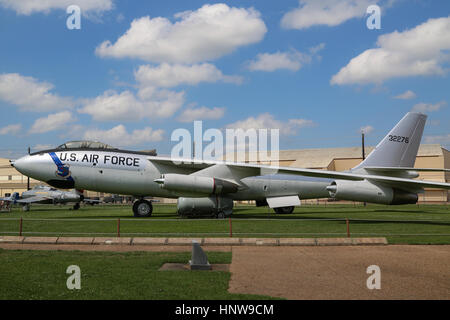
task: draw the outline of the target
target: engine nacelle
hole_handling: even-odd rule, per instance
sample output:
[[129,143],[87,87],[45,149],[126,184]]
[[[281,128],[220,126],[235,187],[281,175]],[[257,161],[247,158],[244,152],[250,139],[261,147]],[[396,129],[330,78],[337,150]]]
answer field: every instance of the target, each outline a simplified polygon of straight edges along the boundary
[[208,215],[212,216],[223,217],[231,215],[233,207],[233,201],[231,198],[216,196],[200,198],[191,198],[179,197],[177,204],[178,214],[182,216],[191,216]]
[[233,193],[238,191],[238,185],[224,180],[211,177],[196,176],[180,174],[163,174],[160,178],[155,180],[155,182],[159,183],[161,188],[178,192],[185,192],[189,194],[198,194],[203,195],[220,194]]
[[347,200],[391,205],[408,204],[415,204],[418,199],[418,195],[415,193],[408,192],[401,190],[372,183],[368,181],[335,180],[327,188],[331,197],[338,200]]

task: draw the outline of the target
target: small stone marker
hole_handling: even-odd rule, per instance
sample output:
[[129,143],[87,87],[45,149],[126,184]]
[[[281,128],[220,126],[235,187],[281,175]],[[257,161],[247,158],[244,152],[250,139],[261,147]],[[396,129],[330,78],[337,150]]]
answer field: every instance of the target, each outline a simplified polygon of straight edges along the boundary
[[210,270],[213,268],[212,267],[208,261],[206,254],[204,252],[197,241],[193,239],[192,244],[192,260],[189,261],[190,269],[193,270]]

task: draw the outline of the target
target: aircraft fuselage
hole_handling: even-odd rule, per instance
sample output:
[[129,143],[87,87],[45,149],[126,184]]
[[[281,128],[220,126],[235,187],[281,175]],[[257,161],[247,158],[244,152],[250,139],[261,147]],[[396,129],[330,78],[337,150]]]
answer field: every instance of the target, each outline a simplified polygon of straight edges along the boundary
[[[118,151],[84,150],[69,151],[53,150],[41,151],[16,160],[13,164],[15,168],[24,174],[38,180],[46,182],[58,188],[72,188],[109,193],[129,195],[140,197],[148,196],[174,198],[183,197],[199,197],[206,196],[195,193],[177,192],[163,189],[154,180],[159,178],[162,174],[169,173],[190,174],[198,170],[185,165],[179,168],[175,166],[167,166],[150,161],[153,157],[138,153]],[[258,200],[272,197],[290,195],[299,195],[300,199],[329,197],[326,187],[331,181],[327,179],[317,179],[317,181],[306,181],[300,177],[296,176],[274,174],[266,176],[248,177],[241,180],[246,187],[242,190],[226,195],[235,200]]]

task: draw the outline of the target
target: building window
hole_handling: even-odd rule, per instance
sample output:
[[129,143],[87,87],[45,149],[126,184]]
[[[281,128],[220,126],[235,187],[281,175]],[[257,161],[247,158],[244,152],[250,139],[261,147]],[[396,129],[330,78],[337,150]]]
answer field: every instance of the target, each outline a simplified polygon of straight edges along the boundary
[[9,175],[8,178],[9,181],[13,180],[12,179],[12,175]]

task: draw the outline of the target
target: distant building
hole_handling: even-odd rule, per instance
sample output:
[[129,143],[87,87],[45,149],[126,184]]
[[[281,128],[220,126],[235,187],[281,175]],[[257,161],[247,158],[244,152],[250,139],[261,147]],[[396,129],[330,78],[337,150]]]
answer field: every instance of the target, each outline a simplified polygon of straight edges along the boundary
[[[281,150],[279,154],[279,165],[284,166],[339,171],[347,170],[359,164],[362,160],[362,152],[361,147],[351,147],[349,148],[305,149],[299,150]],[[435,144],[426,144],[420,146],[414,167],[421,168],[443,168],[450,169],[450,152],[439,145]],[[17,192],[21,193],[27,189],[27,178],[10,166],[9,160],[0,158],[0,196],[3,197],[11,194]],[[446,190],[432,189],[425,189],[425,193],[419,195],[419,202],[424,203],[441,203],[450,201],[450,192]],[[421,172],[417,179],[450,183],[450,173],[438,172]],[[96,196],[101,198],[110,196],[107,194],[89,191],[85,195],[92,197]],[[43,183],[30,178],[30,187]],[[373,149],[373,147],[366,147],[365,151],[366,157]],[[174,202],[174,200],[166,199],[160,199],[164,202]],[[248,153],[245,158],[248,160]],[[306,202],[315,202],[313,200]]]

